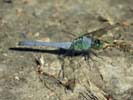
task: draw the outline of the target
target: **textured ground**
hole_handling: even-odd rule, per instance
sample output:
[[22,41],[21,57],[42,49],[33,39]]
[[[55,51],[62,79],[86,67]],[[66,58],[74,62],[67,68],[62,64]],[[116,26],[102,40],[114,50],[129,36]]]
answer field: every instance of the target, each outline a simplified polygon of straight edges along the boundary
[[[133,100],[133,23],[133,0],[0,0],[0,100]],[[58,55],[44,52],[45,49],[54,49],[52,48],[36,48],[35,46],[33,50],[25,51],[21,51],[9,50],[15,47],[17,42],[23,40],[46,41],[68,41],[74,38],[69,32],[70,32],[78,36],[86,32],[90,32],[99,28],[104,27],[105,20],[103,19],[107,19],[111,24],[118,22],[123,21],[124,26],[111,30],[109,30],[107,35],[102,38],[109,41],[118,40],[122,46],[111,47],[104,49],[105,50],[96,51],[100,58],[92,56],[93,60],[85,61],[83,57],[79,57],[70,58],[66,57],[64,58]],[[64,74],[60,72],[61,68],[64,68]],[[123,41],[126,45],[122,45]],[[40,61],[40,64],[35,63]]]

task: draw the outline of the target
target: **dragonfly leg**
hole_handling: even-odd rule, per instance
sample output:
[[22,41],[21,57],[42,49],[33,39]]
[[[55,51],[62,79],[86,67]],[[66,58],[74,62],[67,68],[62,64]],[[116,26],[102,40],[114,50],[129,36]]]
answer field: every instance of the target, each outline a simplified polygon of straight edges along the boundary
[[85,60],[86,60],[90,59],[90,55],[91,57],[90,52],[91,51],[84,51],[81,56],[84,56]]
[[91,50],[90,53],[97,57],[101,59],[103,59],[103,58],[98,56],[98,54]]

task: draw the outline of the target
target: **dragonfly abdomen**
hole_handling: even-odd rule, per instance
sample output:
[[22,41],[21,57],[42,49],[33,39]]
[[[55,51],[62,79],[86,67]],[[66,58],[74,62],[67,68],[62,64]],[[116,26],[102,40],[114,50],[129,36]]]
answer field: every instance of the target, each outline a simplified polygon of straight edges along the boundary
[[60,42],[62,43],[54,42],[34,42],[26,41],[22,41],[17,44],[20,46],[49,46],[59,48],[65,49],[69,49],[72,43],[70,42]]

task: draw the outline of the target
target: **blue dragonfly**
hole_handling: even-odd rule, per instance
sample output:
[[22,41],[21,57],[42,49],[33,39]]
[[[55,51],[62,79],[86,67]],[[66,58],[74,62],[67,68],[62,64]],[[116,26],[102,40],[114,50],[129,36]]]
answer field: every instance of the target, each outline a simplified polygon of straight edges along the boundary
[[91,47],[93,43],[92,44],[92,39],[85,36],[78,38],[70,42],[37,42],[25,41],[21,41],[17,44],[20,46],[49,46],[62,49],[71,50],[77,52],[85,51],[89,49],[90,47],[91,49]]
[[91,48],[96,49],[102,48],[103,42],[104,41],[99,40],[98,37],[102,35],[107,33],[108,30],[113,28],[119,25],[118,24],[117,22],[116,24],[112,25],[109,24],[105,27],[95,31],[88,33],[86,33],[82,35],[71,41],[65,42],[37,42],[25,41],[21,41],[17,44],[20,46],[49,46],[62,49],[68,50],[74,52],[86,52],[90,51]]

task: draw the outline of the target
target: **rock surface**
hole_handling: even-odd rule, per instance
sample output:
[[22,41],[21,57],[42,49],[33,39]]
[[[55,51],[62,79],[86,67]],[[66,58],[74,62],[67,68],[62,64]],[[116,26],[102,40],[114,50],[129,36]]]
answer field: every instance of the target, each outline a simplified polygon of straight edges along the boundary
[[[133,28],[132,24],[133,20],[133,0],[0,0],[0,100],[133,100],[133,33]],[[115,47],[110,47],[99,51],[95,51],[98,55],[98,57],[92,55],[92,59],[86,60],[82,56],[72,57],[64,57],[55,53],[51,51],[51,53],[46,53],[45,50],[54,50],[53,48],[41,47],[34,47],[33,49],[29,48],[26,52],[24,49],[20,51],[10,50],[15,47],[17,42],[23,40],[46,41],[69,41],[76,37],[74,37],[69,33],[72,33],[76,36],[99,29],[105,25],[107,20],[111,25],[117,22],[123,21],[124,26],[111,30],[106,33],[109,33],[102,38],[109,41],[119,40],[127,44],[125,45],[119,45]]]

